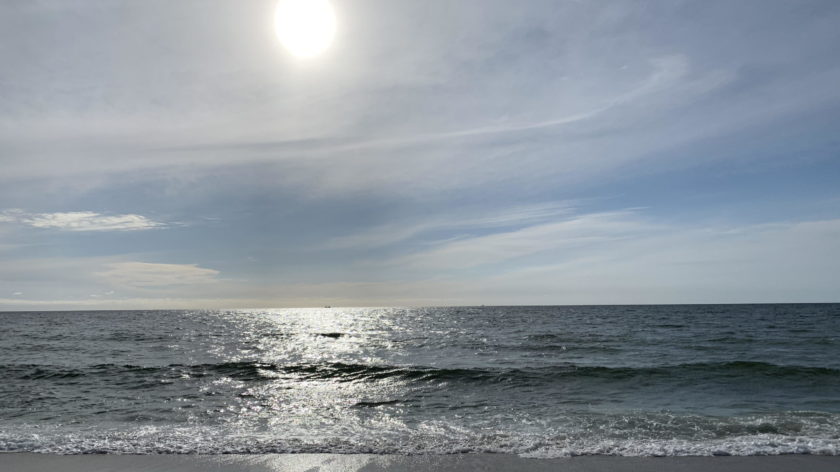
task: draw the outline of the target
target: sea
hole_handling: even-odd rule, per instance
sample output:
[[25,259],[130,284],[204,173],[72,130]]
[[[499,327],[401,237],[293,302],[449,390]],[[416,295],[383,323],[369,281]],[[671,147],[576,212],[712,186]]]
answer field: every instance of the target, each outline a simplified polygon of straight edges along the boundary
[[505,453],[537,458],[585,455],[657,456],[712,455],[840,454],[840,304],[761,304],[753,305],[546,306],[391,308],[335,308],[167,311],[0,312],[0,451],[72,454],[184,454],[339,453],[406,454]]

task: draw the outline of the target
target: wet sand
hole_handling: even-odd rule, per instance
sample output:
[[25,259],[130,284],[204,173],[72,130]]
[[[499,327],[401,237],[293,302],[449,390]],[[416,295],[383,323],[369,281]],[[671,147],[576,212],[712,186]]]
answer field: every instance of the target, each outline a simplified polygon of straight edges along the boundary
[[65,456],[50,454],[6,453],[0,455],[0,472],[26,472],[59,470],[63,472],[131,472],[138,471],[197,472],[201,471],[260,472],[305,472],[328,471],[357,472],[392,471],[433,472],[459,471],[590,472],[600,471],[621,472],[797,472],[801,471],[824,472],[840,470],[840,456],[788,455],[784,456],[720,457],[666,457],[658,458],[593,456],[551,459],[528,459],[506,454],[431,455],[427,456],[308,454],[222,455],[81,455]]

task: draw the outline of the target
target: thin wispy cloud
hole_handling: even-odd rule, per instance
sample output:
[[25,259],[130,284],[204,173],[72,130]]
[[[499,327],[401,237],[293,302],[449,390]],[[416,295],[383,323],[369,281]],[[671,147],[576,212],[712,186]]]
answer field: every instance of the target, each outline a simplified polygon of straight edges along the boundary
[[144,216],[135,214],[107,215],[90,211],[43,213],[28,213],[21,210],[6,210],[0,214],[0,222],[21,224],[37,228],[77,232],[96,231],[132,231],[147,230],[166,226],[164,223],[152,220]]
[[201,285],[217,283],[219,271],[212,269],[200,267],[195,264],[169,264],[138,262],[117,262],[109,265],[108,269],[95,274],[110,284],[132,288],[144,288],[165,287],[187,285]]
[[494,264],[547,251],[563,249],[572,252],[583,246],[599,245],[606,246],[620,240],[651,229],[652,225],[642,223],[631,210],[598,214],[579,215],[557,222],[533,225],[512,231],[498,232],[488,235],[460,239],[443,244],[390,262],[399,266],[414,267],[437,270],[459,270],[489,264]]
[[405,221],[379,226],[360,232],[335,238],[325,244],[324,248],[332,249],[347,248],[372,248],[396,243],[427,233],[446,231],[466,231],[511,226],[533,225],[538,222],[556,218],[573,212],[573,202],[554,202],[503,208],[489,210],[479,209],[449,215],[428,218],[422,221]]

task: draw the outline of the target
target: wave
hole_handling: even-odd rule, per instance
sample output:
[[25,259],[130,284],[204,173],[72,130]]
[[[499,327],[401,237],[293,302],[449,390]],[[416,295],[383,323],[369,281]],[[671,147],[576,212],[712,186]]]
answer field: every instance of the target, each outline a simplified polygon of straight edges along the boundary
[[384,454],[417,455],[481,453],[509,453],[535,459],[590,455],[627,456],[751,456],[791,454],[840,455],[840,439],[835,436],[801,434],[789,435],[770,433],[737,435],[721,438],[656,438],[612,437],[608,435],[530,434],[522,432],[502,431],[491,433],[466,432],[431,424],[427,429],[438,433],[416,431],[383,431],[379,429],[354,430],[354,435],[342,436],[328,430],[260,432],[251,434],[233,429],[195,426],[181,427],[170,425],[136,427],[128,426],[122,429],[108,429],[104,425],[96,428],[82,429],[63,426],[54,428],[25,426],[0,431],[0,452],[27,452],[65,454],[244,454],[295,453]]
[[227,376],[238,380],[251,381],[269,380],[284,377],[306,380],[326,380],[344,382],[385,380],[482,382],[587,379],[624,380],[638,377],[653,378],[681,378],[703,376],[720,376],[731,378],[759,376],[776,379],[840,379],[840,369],[824,367],[776,364],[744,361],[713,363],[695,363],[640,367],[614,367],[565,364],[546,367],[505,369],[473,368],[439,368],[419,366],[399,366],[346,363],[276,364],[250,361],[211,364],[152,366],[102,364],[79,368],[32,364],[0,366],[0,375],[7,379],[34,380],[50,380],[73,379],[89,376],[120,376],[183,377]]

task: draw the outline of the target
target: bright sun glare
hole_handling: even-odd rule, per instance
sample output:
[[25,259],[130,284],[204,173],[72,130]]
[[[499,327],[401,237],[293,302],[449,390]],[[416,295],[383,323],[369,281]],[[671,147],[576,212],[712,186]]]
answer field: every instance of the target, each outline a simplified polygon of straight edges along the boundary
[[294,55],[300,57],[313,57],[327,49],[332,42],[336,28],[336,20],[333,8],[328,0],[280,0],[276,8],[275,19],[276,33],[281,43]]

